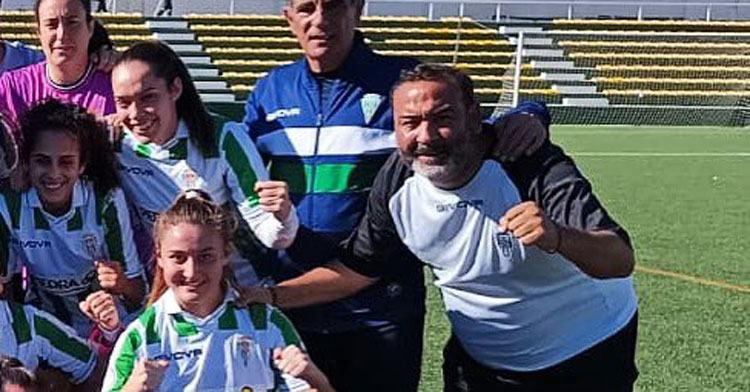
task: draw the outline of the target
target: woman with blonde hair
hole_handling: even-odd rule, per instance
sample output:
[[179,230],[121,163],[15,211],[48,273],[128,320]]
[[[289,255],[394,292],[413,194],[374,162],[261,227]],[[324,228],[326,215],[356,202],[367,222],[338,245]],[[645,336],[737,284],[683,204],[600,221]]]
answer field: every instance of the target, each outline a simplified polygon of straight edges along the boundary
[[213,204],[206,192],[191,190],[180,195],[170,208],[159,216],[155,224],[156,265],[149,305],[139,319],[130,324],[117,341],[105,377],[103,391],[139,391],[143,390],[182,391],[257,391],[280,390],[289,391],[333,391],[326,378],[302,350],[302,343],[294,328],[280,311],[268,305],[255,305],[245,310],[235,303],[236,295],[228,262],[235,223],[231,211]]

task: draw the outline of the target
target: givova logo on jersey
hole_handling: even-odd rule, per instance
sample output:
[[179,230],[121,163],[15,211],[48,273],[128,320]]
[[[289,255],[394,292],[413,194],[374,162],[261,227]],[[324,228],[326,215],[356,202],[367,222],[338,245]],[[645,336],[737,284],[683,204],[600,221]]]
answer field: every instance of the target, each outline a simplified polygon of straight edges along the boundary
[[47,240],[27,239],[22,239],[13,237],[11,239],[11,243],[23,249],[51,249],[52,245],[51,241]]
[[126,174],[132,175],[139,176],[153,177],[155,175],[154,170],[147,168],[143,168],[135,166],[125,166],[121,164],[118,164],[118,169]]
[[465,209],[471,207],[479,207],[483,206],[484,202],[482,199],[474,199],[472,200],[461,200],[457,202],[441,204],[437,204],[436,207],[437,212],[450,212],[461,209]]
[[182,351],[178,351],[170,353],[164,353],[154,356],[151,360],[157,360],[178,361],[188,359],[199,358],[203,353],[202,349],[197,348],[197,349],[188,350]]

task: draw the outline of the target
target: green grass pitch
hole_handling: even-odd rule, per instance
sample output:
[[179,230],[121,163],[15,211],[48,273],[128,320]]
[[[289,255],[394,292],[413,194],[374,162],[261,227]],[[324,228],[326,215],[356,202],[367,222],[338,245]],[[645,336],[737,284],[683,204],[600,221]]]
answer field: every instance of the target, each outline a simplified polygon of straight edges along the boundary
[[[640,307],[639,337],[637,358],[640,374],[636,391],[750,391],[750,223],[750,130],[732,128],[632,127],[627,126],[589,127],[557,126],[552,129],[552,139],[572,155],[584,173],[592,182],[596,193],[614,217],[629,230],[635,247],[638,269],[634,276]],[[441,377],[442,348],[449,331],[437,291],[430,287],[421,392],[442,391]],[[660,271],[675,273],[665,277]]]

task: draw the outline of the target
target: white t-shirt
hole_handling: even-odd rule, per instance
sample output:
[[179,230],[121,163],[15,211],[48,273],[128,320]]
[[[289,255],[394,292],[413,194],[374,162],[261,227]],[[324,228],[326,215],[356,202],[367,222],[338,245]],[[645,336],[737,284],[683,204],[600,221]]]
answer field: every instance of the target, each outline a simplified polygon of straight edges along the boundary
[[514,181],[497,161],[485,161],[473,178],[461,188],[449,190],[438,189],[426,178],[412,171],[394,155],[386,164],[375,181],[366,214],[347,246],[342,262],[357,272],[373,277],[382,276],[398,262],[421,262],[429,265],[436,278],[434,283],[441,291],[446,313],[462,346],[472,358],[490,368],[520,371],[534,371],[550,367],[578,354],[611,336],[625,326],[636,312],[637,302],[632,279],[598,279],[588,276],[560,254],[550,254],[533,246],[527,247],[511,234],[499,231],[499,219],[512,207],[521,202],[522,184],[540,186],[534,189],[541,197],[536,201],[550,218],[566,226],[587,230],[611,230],[627,238],[627,234],[611,219],[592,193],[587,181],[562,157],[556,157],[548,174],[528,182],[518,174]]
[[19,359],[30,370],[35,370],[41,361],[68,374],[72,382],[77,384],[86,380],[96,368],[97,358],[96,352],[83,340],[77,336],[76,332],[49,314],[28,305],[22,305],[0,300],[0,354]]
[[[93,323],[79,310],[78,304],[96,288],[97,280],[94,261],[117,261],[122,263],[125,277],[129,279],[143,278],[143,270],[135,248],[128,211],[122,190],[118,188],[113,189],[106,195],[99,195],[88,181],[80,180],[74,185],[71,208],[67,213],[58,217],[46,213],[34,187],[21,194],[6,190],[0,197],[0,213],[4,226],[0,233],[0,241],[10,243],[10,247],[0,258],[6,260],[6,277],[21,271],[21,265],[26,265],[31,279],[28,301],[53,314],[63,322],[71,326],[83,337],[89,337]],[[125,318],[127,314],[123,311],[121,315]]]
[[108,392],[121,391],[139,359],[166,360],[170,362],[159,391],[301,391],[311,388],[305,381],[286,375],[280,375],[276,369],[271,367],[272,360],[271,355],[274,348],[282,348],[292,344],[301,346],[300,338],[288,319],[278,310],[266,305],[255,305],[248,309],[236,309],[233,304],[234,294],[228,292],[224,301],[213,313],[202,319],[195,317],[181,309],[172,291],[168,290],[121,334],[111,355],[102,390]]

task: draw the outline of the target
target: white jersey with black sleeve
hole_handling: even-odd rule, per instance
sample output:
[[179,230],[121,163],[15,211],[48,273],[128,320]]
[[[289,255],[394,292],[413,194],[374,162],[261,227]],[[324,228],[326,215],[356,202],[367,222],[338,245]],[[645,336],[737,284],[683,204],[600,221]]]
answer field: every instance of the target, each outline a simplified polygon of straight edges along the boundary
[[[22,193],[5,190],[0,197],[0,214],[2,218],[0,225],[0,241],[5,246],[0,253],[0,262],[4,265],[5,277],[20,272],[22,264],[26,266],[30,279],[29,302],[54,315],[64,323],[71,326],[83,337],[88,337],[94,324],[79,310],[79,303],[97,288],[95,261],[116,261],[121,263],[126,279],[144,279],[142,267],[135,248],[128,210],[122,190],[116,187],[105,194],[96,190],[90,182],[80,179],[74,186],[70,211],[59,217],[46,213],[34,187]],[[119,306],[123,320],[129,315],[123,306]]]
[[73,329],[63,324],[51,315],[32,306],[13,303],[0,299],[0,355],[17,358],[29,369],[34,371],[42,361],[46,364],[65,373],[74,384],[78,384],[86,380],[95,369],[97,361],[97,353],[84,340],[78,337]]
[[145,359],[170,361],[158,391],[238,392],[253,391],[304,391],[310,389],[310,385],[303,380],[280,373],[272,365],[272,353],[275,348],[283,348],[292,344],[303,347],[299,336],[287,318],[278,310],[267,305],[255,305],[247,309],[239,309],[234,306],[235,294],[228,292],[222,304],[212,313],[204,318],[198,318],[181,309],[172,291],[168,290],[121,334],[112,353],[105,377],[102,392],[119,392],[127,382],[138,360]]
[[629,243],[627,233],[612,220],[592,193],[590,185],[560,149],[549,144],[536,155],[536,163],[523,162],[507,171],[496,161],[486,161],[470,181],[460,189],[446,190],[437,188],[427,178],[413,173],[394,153],[379,174],[369,198],[366,215],[346,245],[344,263],[357,272],[372,277],[379,277],[395,262],[409,259],[429,264],[436,277],[435,284],[441,291],[445,308],[454,333],[468,353],[477,361],[491,368],[519,371],[533,371],[549,367],[582,352],[617,332],[633,317],[638,306],[631,278],[600,280],[588,276],[560,254],[549,254],[533,246],[524,246],[511,234],[500,231],[498,221],[509,209],[524,200],[535,200],[553,220],[562,225],[587,230],[613,230]]

